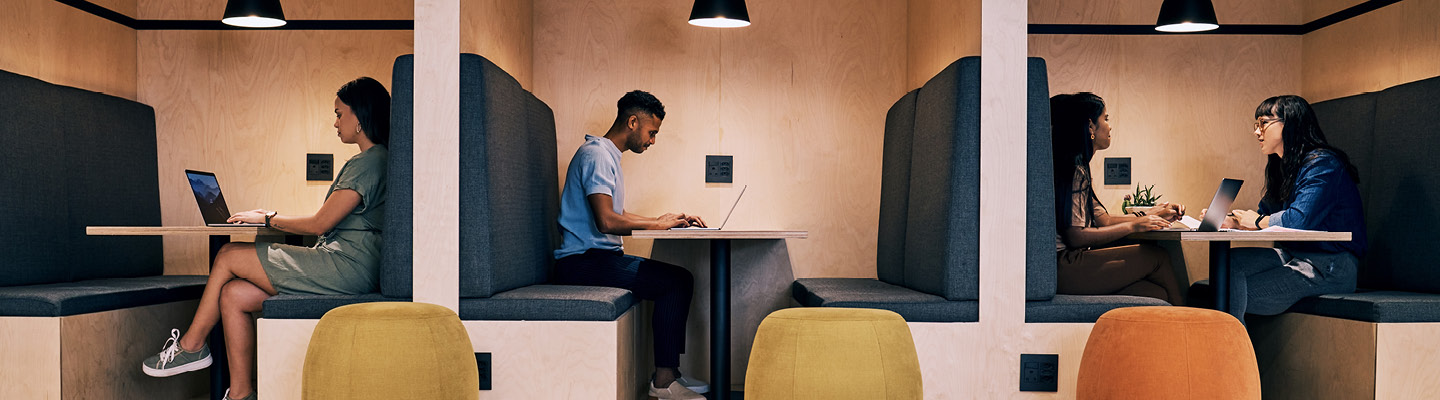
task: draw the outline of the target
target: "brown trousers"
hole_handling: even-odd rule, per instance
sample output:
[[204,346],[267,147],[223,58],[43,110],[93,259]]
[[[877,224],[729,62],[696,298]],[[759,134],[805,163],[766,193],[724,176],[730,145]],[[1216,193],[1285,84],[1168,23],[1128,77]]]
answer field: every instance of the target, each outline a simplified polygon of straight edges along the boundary
[[1178,282],[1172,269],[1168,253],[1160,247],[1149,244],[1141,244],[1118,247],[1097,249],[1077,249],[1057,252],[1058,280],[1058,293],[1076,295],[1103,295],[1114,294],[1150,297],[1166,301],[1174,305],[1183,305],[1183,299]]

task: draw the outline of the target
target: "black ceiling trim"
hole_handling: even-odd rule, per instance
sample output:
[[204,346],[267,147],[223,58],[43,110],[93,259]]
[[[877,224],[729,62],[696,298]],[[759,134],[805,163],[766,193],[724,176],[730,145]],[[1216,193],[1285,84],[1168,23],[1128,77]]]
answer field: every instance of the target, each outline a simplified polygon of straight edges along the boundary
[[410,30],[414,30],[414,20],[287,20],[286,25],[274,28],[248,28],[226,25],[218,20],[138,20],[95,4],[85,0],[55,0],[58,2],[136,30]]
[[1389,5],[1397,3],[1403,0],[1369,0],[1302,25],[1220,25],[1218,29],[1203,32],[1183,33],[1173,33],[1156,31],[1153,25],[1117,25],[1095,24],[1028,24],[1028,34],[1125,35],[1304,35]]

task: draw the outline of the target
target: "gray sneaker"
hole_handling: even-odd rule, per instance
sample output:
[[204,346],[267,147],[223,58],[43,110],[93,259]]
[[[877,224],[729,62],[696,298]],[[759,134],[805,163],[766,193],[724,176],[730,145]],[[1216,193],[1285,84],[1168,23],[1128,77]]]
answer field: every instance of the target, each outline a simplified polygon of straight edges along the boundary
[[681,383],[681,385],[697,393],[703,394],[709,392],[709,386],[706,382],[686,376],[682,376],[676,380]]
[[251,394],[243,398],[237,399],[231,398],[229,395],[229,390],[228,388],[222,398],[228,400],[257,400],[256,393],[253,389]]
[[172,329],[171,336],[162,347],[162,351],[157,355],[149,357],[142,362],[142,369],[145,374],[154,377],[167,377],[183,373],[207,368],[213,363],[208,346],[202,344],[202,348],[196,352],[188,352],[181,349],[178,343],[179,335],[179,329]]

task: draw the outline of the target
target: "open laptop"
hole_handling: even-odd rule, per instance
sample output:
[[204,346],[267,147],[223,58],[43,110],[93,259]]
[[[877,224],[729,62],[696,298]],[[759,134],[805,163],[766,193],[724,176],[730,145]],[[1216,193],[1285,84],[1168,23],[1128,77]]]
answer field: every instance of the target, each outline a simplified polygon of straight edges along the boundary
[[719,227],[680,227],[670,228],[670,230],[722,230],[724,226],[728,223],[728,220],[733,213],[733,211],[741,198],[748,187],[748,185],[744,185],[740,193],[737,197],[725,219]]
[[1230,212],[1233,204],[1243,183],[1242,180],[1225,178],[1222,181],[1198,227],[1194,228],[1168,228],[1161,231],[1185,231],[1214,232],[1218,231],[1224,220]]
[[218,183],[217,179],[213,173],[200,171],[186,170],[186,175],[195,197],[206,226],[264,226],[264,223],[227,223],[226,220],[232,215],[228,209]]

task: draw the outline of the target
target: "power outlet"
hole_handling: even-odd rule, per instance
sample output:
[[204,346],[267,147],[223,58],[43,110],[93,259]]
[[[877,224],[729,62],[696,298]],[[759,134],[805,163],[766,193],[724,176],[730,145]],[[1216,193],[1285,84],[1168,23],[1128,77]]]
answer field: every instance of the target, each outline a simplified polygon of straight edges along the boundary
[[705,183],[733,183],[733,158],[729,155],[706,155]]
[[492,390],[491,371],[491,353],[475,353],[477,368],[479,379],[479,390],[485,391]]
[[1131,160],[1128,156],[1121,158],[1104,158],[1104,185],[1127,185],[1131,184]]
[[316,154],[312,153],[307,155],[306,170],[306,181],[328,181],[333,180],[333,154]]
[[1021,354],[1020,383],[1019,391],[1048,392],[1057,392],[1058,374],[1058,354]]

